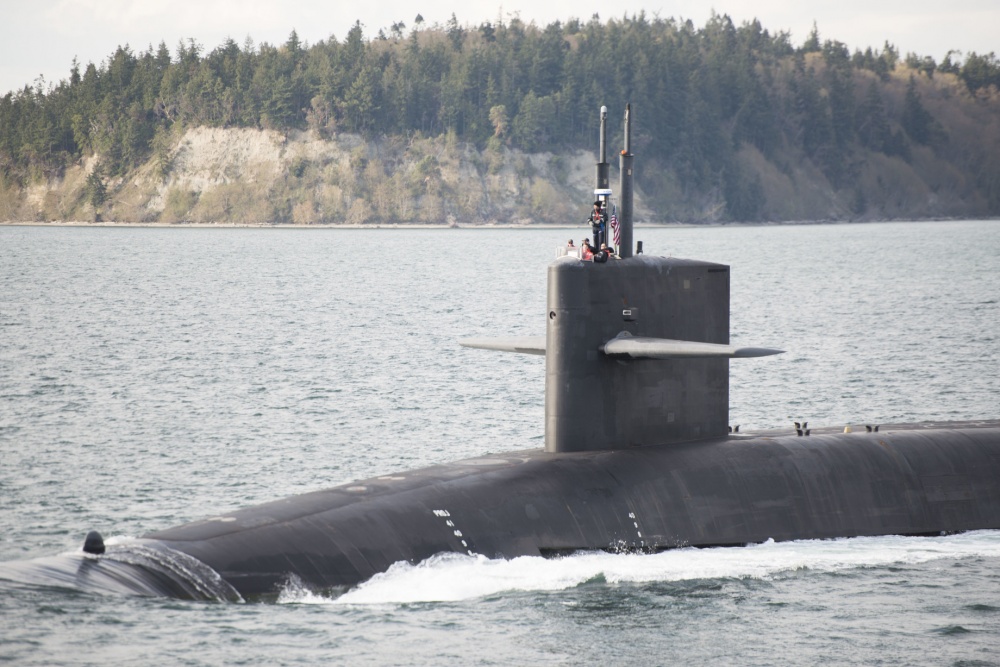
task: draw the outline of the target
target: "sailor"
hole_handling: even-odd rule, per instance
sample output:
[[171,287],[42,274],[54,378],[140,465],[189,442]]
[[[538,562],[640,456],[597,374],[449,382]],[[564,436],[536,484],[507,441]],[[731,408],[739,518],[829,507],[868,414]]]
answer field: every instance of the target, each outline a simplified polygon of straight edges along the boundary
[[588,261],[592,260],[594,255],[589,239],[585,239],[583,242],[582,249],[581,259]]
[[602,218],[602,203],[600,200],[596,200],[593,205],[592,213],[589,219],[591,223],[595,223],[599,222]]
[[594,253],[593,261],[596,263],[604,263],[608,261],[612,256],[608,248],[606,243],[601,243],[600,249]]
[[603,207],[603,202],[597,199],[594,203],[591,215],[589,219],[591,223],[595,246],[598,246],[606,237],[605,231],[607,219],[606,212]]

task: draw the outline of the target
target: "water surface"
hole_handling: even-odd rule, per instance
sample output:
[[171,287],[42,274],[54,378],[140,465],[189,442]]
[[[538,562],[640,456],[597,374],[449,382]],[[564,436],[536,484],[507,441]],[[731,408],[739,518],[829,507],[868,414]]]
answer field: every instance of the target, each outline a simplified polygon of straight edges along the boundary
[[[543,445],[543,359],[459,348],[456,338],[544,333],[545,274],[555,246],[585,230],[337,230],[0,227],[0,562],[77,551],[88,529],[123,538],[292,494],[448,460]],[[441,664],[718,663],[735,664],[1000,664],[1000,532],[984,531],[941,538],[882,538],[756,545],[742,549],[682,550],[652,556],[585,554],[554,560],[439,557],[418,566],[401,565],[339,599],[323,599],[289,588],[277,604],[212,604],[85,594],[50,588],[0,584],[0,657],[21,664]],[[731,421],[742,429],[788,427],[793,419],[822,425],[1000,417],[1000,222],[960,222],[636,230],[647,252],[732,264],[732,342],[784,348],[784,356],[732,362]]]

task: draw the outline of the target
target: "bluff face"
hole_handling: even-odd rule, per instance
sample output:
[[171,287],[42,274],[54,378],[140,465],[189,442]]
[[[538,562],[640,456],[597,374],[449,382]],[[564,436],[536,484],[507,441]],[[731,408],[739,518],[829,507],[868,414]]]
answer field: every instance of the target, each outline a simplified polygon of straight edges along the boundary
[[[115,177],[105,175],[102,154],[88,154],[59,172],[20,181],[0,178],[0,221],[102,221],[139,223],[322,224],[570,224],[582,222],[588,212],[578,204],[589,199],[597,156],[590,151],[527,152],[495,140],[480,149],[451,133],[363,136],[344,132],[191,126],[177,122],[139,166]],[[940,218],[990,218],[1000,213],[1000,93],[992,86],[972,95],[955,75],[938,73],[931,79],[900,66],[882,85],[884,105],[905,110],[907,96],[919,89],[928,133],[921,144],[890,122],[877,149],[855,144],[845,146],[839,157],[809,150],[808,134],[798,143],[780,140],[765,151],[748,141],[734,142],[730,164],[697,188],[679,172],[675,158],[643,145],[643,108],[637,108],[637,151],[646,165],[636,184],[635,219],[639,222],[849,221]],[[878,119],[855,117],[862,129]],[[856,88],[863,91],[866,76],[858,72]]]
[[106,180],[104,201],[96,205],[90,189],[100,157],[91,157],[66,170],[62,177],[0,193],[0,219],[28,221],[74,220],[155,223],[338,224],[575,223],[587,217],[576,202],[587,201],[592,186],[594,157],[583,151],[568,154],[524,153],[515,149],[480,150],[449,137],[386,137],[368,140],[344,132],[324,140],[311,132],[195,127],[178,134],[169,148],[126,176]]
[[[191,128],[179,135],[166,155],[155,156],[125,177],[107,179],[105,200],[95,207],[90,189],[99,159],[91,155],[56,178],[26,186],[0,190],[0,221],[106,221],[140,223],[331,224],[569,224],[582,222],[588,211],[579,208],[593,186],[595,157],[585,150],[571,153],[525,153],[516,149],[480,150],[446,136],[433,138],[392,137],[368,140],[347,133],[323,140],[308,132],[281,133],[274,130]],[[806,164],[784,170],[751,147],[743,147],[738,159],[756,174],[764,204],[762,219],[770,221],[910,219],[987,216],[985,198],[948,164],[936,165],[932,155],[923,156],[922,171],[881,153],[869,154],[858,168],[869,174],[872,194],[838,191],[821,172]],[[729,220],[722,191],[683,193],[670,172],[653,167],[636,189],[636,219],[640,222],[714,223]],[[863,211],[858,211],[859,197],[865,200]]]

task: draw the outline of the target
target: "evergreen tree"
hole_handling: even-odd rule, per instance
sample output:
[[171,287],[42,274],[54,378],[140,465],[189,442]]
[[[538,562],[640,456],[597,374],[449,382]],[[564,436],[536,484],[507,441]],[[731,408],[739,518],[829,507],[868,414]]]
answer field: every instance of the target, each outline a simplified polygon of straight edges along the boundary
[[801,49],[802,53],[818,52],[821,51],[821,43],[817,25],[814,21],[811,31],[808,36]]
[[890,136],[890,129],[883,101],[877,86],[873,80],[869,86],[864,99],[857,109],[855,116],[855,125],[857,134],[863,146],[874,151],[885,152]]
[[461,51],[465,36],[465,31],[459,24],[455,13],[452,13],[447,25],[447,34],[453,48],[457,51]]
[[993,52],[981,56],[974,52],[967,57],[960,71],[960,76],[965,82],[970,91],[975,91],[992,85],[1000,88],[1000,62]]
[[745,174],[735,161],[727,165],[723,172],[723,192],[725,200],[727,213],[731,220],[747,222],[760,220],[765,200],[763,189],[758,176]]
[[547,96],[537,97],[533,91],[529,91],[522,101],[520,109],[513,122],[513,136],[516,144],[528,150],[536,150],[540,147],[551,145],[553,136],[557,129],[556,106],[554,99]]
[[922,144],[926,144],[930,142],[937,128],[933,117],[923,106],[920,96],[916,89],[916,79],[911,75],[907,88],[903,111],[900,121],[903,128],[911,139]]
[[99,211],[107,199],[107,190],[99,168],[95,168],[87,177],[85,189],[85,195],[86,199],[95,210]]

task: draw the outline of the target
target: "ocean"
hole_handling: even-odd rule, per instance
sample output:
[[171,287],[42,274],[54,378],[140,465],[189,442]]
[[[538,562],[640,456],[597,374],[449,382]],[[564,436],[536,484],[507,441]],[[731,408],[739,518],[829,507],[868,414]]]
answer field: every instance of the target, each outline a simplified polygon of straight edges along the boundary
[[[544,334],[546,267],[565,240],[586,235],[586,229],[219,229],[0,227],[0,578],[2,563],[78,551],[91,528],[116,541],[249,505],[364,478],[468,457],[543,446],[544,359],[460,348],[459,337]],[[335,599],[288,587],[274,603],[210,603],[96,594],[0,580],[0,661],[21,665],[519,664],[1000,665],[1000,530],[932,538],[896,537],[758,544],[739,548],[683,549],[653,555],[586,553],[552,559],[440,555],[418,565],[402,563]],[[732,343],[785,349],[783,356],[732,361],[730,422],[748,431],[807,421],[816,426],[1000,418],[1000,221],[941,222],[636,229],[646,253],[730,263]]]

